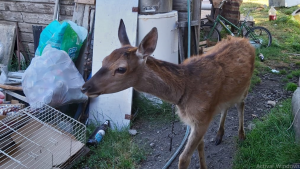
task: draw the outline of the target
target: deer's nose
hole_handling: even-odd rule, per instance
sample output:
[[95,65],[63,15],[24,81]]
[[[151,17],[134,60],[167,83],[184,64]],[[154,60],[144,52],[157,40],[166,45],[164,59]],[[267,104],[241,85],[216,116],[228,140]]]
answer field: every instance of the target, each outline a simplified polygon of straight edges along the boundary
[[91,87],[92,86],[84,86],[84,84],[81,88],[81,92],[84,93],[88,91]]

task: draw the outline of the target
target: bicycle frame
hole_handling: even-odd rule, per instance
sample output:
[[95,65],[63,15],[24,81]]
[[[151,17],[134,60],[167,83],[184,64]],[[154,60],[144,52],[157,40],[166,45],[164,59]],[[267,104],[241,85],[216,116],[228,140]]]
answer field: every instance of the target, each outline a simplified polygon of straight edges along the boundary
[[[236,29],[238,30],[238,34],[237,34],[238,36],[242,35],[243,37],[242,31],[244,26],[247,32],[248,31],[251,29],[246,25],[246,20],[242,23],[240,27],[238,27],[220,15],[218,15],[215,20],[214,23],[213,27],[212,28],[209,33],[208,38],[209,40],[212,35],[214,29],[217,25],[219,23],[221,24],[224,29],[225,27],[225,29],[231,36],[235,36],[229,29],[224,23],[228,24],[232,26]],[[250,36],[254,37],[254,36],[251,31],[250,34]],[[225,23],[223,21],[222,20],[226,21],[225,22]]]

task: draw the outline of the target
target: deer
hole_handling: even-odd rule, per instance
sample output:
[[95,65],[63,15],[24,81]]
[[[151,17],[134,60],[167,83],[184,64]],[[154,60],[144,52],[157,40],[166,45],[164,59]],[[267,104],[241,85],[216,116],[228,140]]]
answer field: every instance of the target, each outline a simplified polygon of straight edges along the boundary
[[221,114],[220,122],[215,141],[216,146],[221,143],[224,132],[224,124],[228,109],[233,106],[237,107],[239,120],[238,136],[241,141],[245,140],[244,121],[244,101],[247,96],[254,68],[255,50],[246,38],[229,37],[217,43],[215,47],[204,54],[189,58],[180,64],[175,64],[156,59],[150,55],[154,52],[157,44],[158,36],[157,28],[153,27],[150,32],[146,35],[137,47],[131,46],[126,31],[125,24],[121,18],[118,31],[118,36],[121,46],[103,59],[101,68],[82,86],[81,91],[89,97],[97,97],[100,95],[118,92],[131,87],[140,92],[148,93],[177,106],[177,113],[183,123],[190,126],[190,134],[184,149],[179,158],[178,169],[185,169],[189,166],[193,152],[197,149],[200,160],[200,165],[202,169],[207,169],[205,160],[204,149],[204,142],[203,138],[211,121],[216,114]]

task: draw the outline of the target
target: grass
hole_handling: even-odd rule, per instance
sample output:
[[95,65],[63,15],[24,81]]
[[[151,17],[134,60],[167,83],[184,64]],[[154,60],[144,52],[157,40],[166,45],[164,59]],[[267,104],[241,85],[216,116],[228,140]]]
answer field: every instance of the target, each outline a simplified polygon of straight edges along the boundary
[[[8,71],[10,71],[15,72],[19,70],[18,65],[18,60],[16,55],[14,52],[10,65],[8,65]],[[20,70],[26,70],[29,65],[29,64],[26,63],[24,59],[24,62],[21,58],[20,65]]]
[[278,72],[282,75],[286,75],[287,73],[287,71],[283,69],[284,70],[281,70]]
[[134,98],[133,105],[133,111],[138,113],[136,118],[142,118],[149,121],[162,122],[162,123],[171,121],[174,117],[174,113],[172,111],[172,106],[171,104],[164,101],[161,101],[161,104],[157,103],[154,102],[150,100],[143,96],[138,97]]
[[298,85],[294,83],[288,82],[290,83],[287,83],[286,87],[285,87],[287,91],[293,91],[293,92],[297,89]]
[[[119,169],[133,169],[138,168],[139,163],[146,158],[146,154],[144,149],[133,142],[133,138],[128,132],[128,128],[124,128],[121,130],[113,130],[109,129],[101,142],[95,147],[90,148],[91,152],[90,155],[83,158],[72,169],[80,169],[86,167],[97,169],[112,169],[110,168]],[[87,127],[87,139],[96,127],[95,125],[91,125]]]
[[261,83],[261,80],[259,76],[258,77],[259,73],[257,69],[255,69],[252,76],[251,81],[250,87],[250,91],[252,91],[253,87],[258,84]]
[[233,169],[249,168],[257,168],[258,165],[274,165],[279,164],[286,165],[300,162],[300,144],[295,143],[295,134],[292,127],[288,130],[293,120],[292,110],[291,105],[291,99],[287,99],[281,103],[282,107],[278,106],[272,109],[270,113],[261,119],[254,121],[255,127],[251,132],[247,134],[246,140],[239,145],[239,150],[235,156],[233,164]]
[[254,17],[255,21],[255,26],[262,26],[266,28],[271,32],[273,41],[271,46],[267,48],[256,49],[256,55],[258,56],[261,52],[264,56],[264,62],[260,62],[260,61],[257,56],[255,64],[255,70],[254,74],[252,78],[250,90],[257,84],[259,84],[261,80],[260,81],[259,75],[270,72],[271,69],[275,69],[279,71],[278,75],[286,75],[286,78],[282,80],[287,83],[293,81],[295,77],[300,77],[300,70],[291,70],[289,65],[294,63],[296,67],[300,67],[300,58],[289,54],[290,53],[299,53],[300,49],[300,28],[300,23],[291,16],[292,12],[300,7],[295,6],[290,8],[276,8],[277,12],[277,20],[273,21],[269,21],[268,13],[269,7],[263,8],[261,4],[249,3],[242,3],[240,10],[241,14],[246,15],[249,9],[259,8],[249,14]]
[[276,8],[277,12],[277,20],[273,21],[269,21],[268,15],[268,11],[271,7],[262,8],[260,4],[250,3],[242,3],[240,8],[241,13],[245,16],[249,9],[253,9],[256,7],[260,7],[260,8],[250,13],[250,15],[254,17],[255,21],[255,26],[262,26],[267,28],[271,32],[273,40],[272,45],[268,48],[262,49],[258,49],[260,54],[262,52],[268,65],[269,60],[280,62],[284,62],[287,63],[292,62],[291,58],[288,53],[297,53],[300,49],[300,31],[299,26],[300,28],[300,23],[291,16],[291,13],[299,8],[296,6],[289,8]]
[[[270,111],[270,113],[261,119],[254,121],[256,128],[247,134],[247,138],[244,142],[239,144],[237,153],[236,153],[233,164],[234,164],[233,169],[248,168],[256,168],[263,165],[268,166],[272,168],[276,168],[276,164],[286,165],[300,162],[300,145],[295,142],[295,136],[293,128],[287,130],[291,124],[293,120],[291,105],[291,98],[281,103],[282,107],[277,106]],[[285,87],[286,90],[293,91],[297,89],[297,84],[293,83],[294,80],[300,76],[300,72],[299,68],[300,64],[300,58],[289,54],[290,53],[299,53],[300,49],[300,23],[294,19],[290,14],[300,7],[295,6],[290,8],[276,8],[277,12],[277,21],[268,21],[268,11],[270,7],[262,8],[251,13],[255,20],[255,26],[262,26],[267,28],[271,32],[273,40],[272,45],[268,48],[260,49],[256,49],[256,54],[263,53],[265,61],[261,62],[256,57],[254,74],[252,78],[251,87],[260,82],[259,75],[269,72],[273,69],[279,70],[278,76],[283,76],[282,82],[287,83]],[[261,4],[247,3],[243,3],[240,8],[242,13],[245,15],[249,8],[261,7]],[[294,67],[289,66],[294,64]]]
[[[72,169],[80,169],[86,167],[97,169],[134,169],[139,167],[140,162],[146,159],[146,149],[140,145],[134,142],[133,138],[128,132],[128,128],[124,128],[121,130],[109,130],[100,143],[97,147],[91,147],[91,151],[90,155],[81,159]],[[163,124],[165,122],[169,122],[174,116],[172,112],[172,108],[171,104],[164,102],[160,104],[155,103],[145,97],[141,96],[134,99],[133,112],[137,112],[137,116],[135,119],[141,118],[150,121]],[[89,137],[96,127],[95,125],[89,125],[87,128],[87,138]]]

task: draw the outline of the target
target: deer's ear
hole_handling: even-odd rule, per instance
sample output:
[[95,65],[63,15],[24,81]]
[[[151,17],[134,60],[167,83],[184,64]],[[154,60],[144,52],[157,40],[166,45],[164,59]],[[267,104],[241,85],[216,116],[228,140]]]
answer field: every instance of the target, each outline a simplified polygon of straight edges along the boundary
[[122,19],[120,21],[118,33],[118,37],[120,42],[122,46],[129,45],[130,45],[130,44],[126,31],[125,25]]
[[156,47],[157,43],[158,35],[157,29],[155,26],[143,39],[140,44],[139,43],[138,49],[136,53],[138,56],[142,56],[144,58],[152,54],[154,51]]

